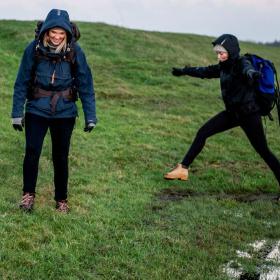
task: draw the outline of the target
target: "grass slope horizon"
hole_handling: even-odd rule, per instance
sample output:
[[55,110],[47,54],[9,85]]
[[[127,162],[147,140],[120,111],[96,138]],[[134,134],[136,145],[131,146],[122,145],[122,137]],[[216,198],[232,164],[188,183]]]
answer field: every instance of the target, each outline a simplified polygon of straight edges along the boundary
[[[21,196],[22,180],[22,162],[24,154],[24,134],[13,131],[10,119],[13,87],[21,57],[26,46],[34,37],[35,21],[24,21],[0,20],[0,93],[2,99],[0,109],[0,167],[0,224],[1,243],[0,250],[0,279],[66,279],[101,279],[228,279],[221,267],[235,258],[236,250],[246,249],[248,244],[256,240],[266,240],[270,246],[280,239],[279,224],[280,206],[272,200],[262,198],[279,192],[277,182],[268,168],[251,147],[242,131],[237,128],[211,138],[190,169],[190,180],[186,182],[171,182],[162,180],[163,174],[181,160],[199,127],[211,116],[223,109],[218,80],[204,80],[187,77],[175,78],[170,73],[171,67],[188,65],[201,66],[217,62],[211,46],[212,37],[190,34],[182,34],[134,30],[98,23],[78,23],[82,35],[79,42],[86,54],[88,62],[93,72],[96,94],[98,125],[90,135],[83,132],[84,118],[79,101],[79,117],[73,134],[69,162],[69,199],[72,212],[68,215],[59,215],[54,209],[52,177],[51,144],[47,134],[41,156],[35,210],[30,216],[21,213],[17,206]],[[241,53],[255,53],[273,61],[280,70],[280,48],[241,41]],[[279,157],[279,127],[275,113],[275,122],[267,121],[265,126],[269,147]],[[250,260],[238,259],[245,271],[254,273],[265,261],[258,256]],[[239,195],[254,195],[260,198],[250,204],[233,198]]]

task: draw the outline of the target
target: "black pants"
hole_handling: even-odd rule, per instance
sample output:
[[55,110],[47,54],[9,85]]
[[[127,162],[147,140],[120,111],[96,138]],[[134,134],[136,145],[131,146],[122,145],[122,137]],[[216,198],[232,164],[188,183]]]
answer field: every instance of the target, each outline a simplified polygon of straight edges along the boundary
[[25,117],[25,124],[26,146],[25,156],[23,166],[23,192],[28,192],[35,193],[36,183],[37,181],[39,160],[45,135],[49,127],[52,143],[52,155],[54,170],[55,200],[63,200],[67,198],[68,172],[68,157],[71,137],[75,122],[75,118],[48,119],[28,112]]
[[251,144],[257,152],[263,159],[273,172],[280,186],[280,164],[278,160],[273,153],[269,150],[263,128],[261,117],[258,113],[254,113],[254,114],[237,118],[237,117],[231,114],[226,111],[224,111],[219,113],[203,125],[199,130],[189,150],[183,159],[182,164],[188,167],[193,161],[203,148],[208,137],[223,131],[239,126],[243,129]]

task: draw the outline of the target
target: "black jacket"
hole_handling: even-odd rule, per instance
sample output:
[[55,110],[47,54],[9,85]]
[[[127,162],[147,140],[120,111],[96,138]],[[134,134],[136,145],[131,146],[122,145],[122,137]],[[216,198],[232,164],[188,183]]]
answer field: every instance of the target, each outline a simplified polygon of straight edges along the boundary
[[247,114],[258,111],[259,107],[256,101],[256,94],[254,85],[248,75],[248,70],[255,71],[250,61],[244,57],[239,57],[239,46],[237,38],[235,36],[228,34],[224,34],[214,41],[212,45],[220,44],[229,52],[229,58],[227,61],[205,67],[185,67],[183,70],[184,74],[194,77],[207,78],[220,78],[220,84],[222,96],[227,111],[231,111],[236,113]]

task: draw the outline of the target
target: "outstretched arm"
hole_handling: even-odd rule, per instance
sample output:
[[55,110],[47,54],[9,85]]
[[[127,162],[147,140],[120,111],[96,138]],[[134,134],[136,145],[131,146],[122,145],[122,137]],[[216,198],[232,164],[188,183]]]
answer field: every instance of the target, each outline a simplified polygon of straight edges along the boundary
[[187,67],[187,66],[183,68],[173,68],[172,73],[174,76],[178,76],[187,75],[194,77],[205,78],[211,79],[212,78],[219,78],[220,76],[220,65],[218,64],[214,65],[212,65],[205,67]]

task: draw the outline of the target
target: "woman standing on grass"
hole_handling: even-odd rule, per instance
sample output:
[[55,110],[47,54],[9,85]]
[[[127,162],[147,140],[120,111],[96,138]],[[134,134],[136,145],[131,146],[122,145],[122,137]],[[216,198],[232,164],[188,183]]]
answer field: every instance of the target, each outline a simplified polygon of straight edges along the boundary
[[[70,21],[67,11],[53,9],[49,12],[38,33],[38,38],[31,42],[25,50],[14,87],[12,118],[13,127],[21,132],[25,126],[26,145],[25,156],[23,166],[23,193],[20,208],[26,211],[32,211],[35,197],[35,190],[38,172],[38,165],[44,138],[49,128],[52,144],[52,157],[54,169],[54,178],[56,209],[60,212],[69,212],[67,201],[68,177],[68,157],[71,137],[77,115],[76,101],[78,92],[82,103],[85,119],[85,126],[84,131],[89,132],[95,127],[97,121],[95,111],[95,99],[92,76],[83,51],[76,42],[78,32]],[[25,103],[25,115],[23,108]]]
[[229,34],[224,34],[218,38],[213,42],[214,50],[217,54],[219,62],[218,64],[205,67],[197,67],[173,68],[172,75],[177,76],[188,75],[193,77],[206,78],[220,78],[220,82],[222,95],[225,105],[225,110],[219,113],[203,125],[199,130],[189,150],[181,163],[176,166],[173,170],[163,176],[165,179],[174,180],[174,179],[187,180],[189,166],[202,150],[208,137],[235,127],[240,126],[245,133],[251,144],[271,169],[280,185],[280,163],[273,153],[269,150],[264,132],[261,118],[260,109],[256,101],[256,95],[254,82],[260,78],[261,73],[255,70],[249,60],[244,57],[240,57],[240,51],[238,39],[234,36]]

